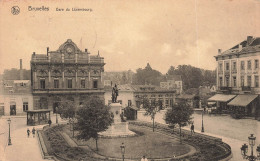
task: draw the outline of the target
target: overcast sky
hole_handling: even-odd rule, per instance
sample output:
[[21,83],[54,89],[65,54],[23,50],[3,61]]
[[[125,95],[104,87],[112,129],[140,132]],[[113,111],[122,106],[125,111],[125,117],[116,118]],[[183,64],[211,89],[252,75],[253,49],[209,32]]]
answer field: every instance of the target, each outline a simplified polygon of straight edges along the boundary
[[[225,50],[232,47],[249,36],[260,37],[260,0],[181,0],[145,1],[141,0],[121,1],[108,1],[103,0],[95,1],[57,1],[53,2],[49,1],[39,1],[35,2],[27,1],[15,1],[11,2],[0,0],[0,74],[4,69],[19,68],[19,59],[23,59],[23,67],[30,70],[30,61],[32,52],[46,54],[46,47],[50,47],[51,51],[57,50],[61,44],[65,42],[69,38],[77,44],[80,49],[88,48],[92,55],[97,54],[98,50],[106,62],[105,71],[117,71],[130,69],[134,71],[139,67],[144,68],[149,61],[151,67],[164,73],[166,73],[170,66],[177,66],[181,64],[187,64],[206,69],[216,69],[216,62],[214,57],[217,53],[218,48]],[[60,12],[56,11],[56,7],[63,8],[91,8],[93,12],[81,11]],[[28,11],[28,6],[37,7],[45,6],[49,7],[49,11]],[[11,6],[19,6],[20,10],[20,14],[16,15],[12,15],[11,10]]]

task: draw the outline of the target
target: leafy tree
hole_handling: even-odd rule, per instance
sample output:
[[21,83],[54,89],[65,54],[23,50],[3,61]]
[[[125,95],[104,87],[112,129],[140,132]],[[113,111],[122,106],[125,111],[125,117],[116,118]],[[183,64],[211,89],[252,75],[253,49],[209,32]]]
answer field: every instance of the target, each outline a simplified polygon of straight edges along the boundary
[[134,78],[134,84],[141,85],[147,84],[158,85],[160,84],[160,79],[157,78],[162,76],[162,75],[159,71],[155,70],[152,69],[149,63],[147,63],[147,65],[144,69],[140,68],[139,67],[136,71],[136,74],[134,76],[135,80]]
[[109,108],[109,107],[104,105],[104,101],[103,101],[98,97],[91,96],[89,100],[88,100],[81,106],[79,108],[76,115],[77,121],[76,126],[79,133],[78,132],[77,138],[80,139],[87,140],[93,137],[96,141],[96,148],[98,152],[98,133],[106,130],[110,126],[113,121],[113,119],[110,113]]
[[145,110],[146,111],[144,115],[150,116],[153,121],[153,133],[154,131],[154,122],[155,116],[158,111],[160,111],[160,106],[159,102],[155,101],[149,101],[149,99],[145,98],[143,100],[143,107]]
[[191,116],[193,112],[192,108],[188,106],[189,105],[185,102],[181,102],[177,104],[176,104],[170,109],[168,109],[165,115],[165,119],[166,123],[172,126],[173,128],[176,124],[179,125],[180,131],[180,143],[182,143],[181,134],[181,127],[184,126],[185,126],[191,122]]
[[67,101],[60,103],[59,107],[57,108],[59,109],[58,113],[60,114],[61,118],[69,119],[70,128],[71,130],[71,123],[72,121],[72,126],[73,136],[74,138],[74,123],[75,119],[76,109],[74,106],[74,102],[72,101],[67,100]]

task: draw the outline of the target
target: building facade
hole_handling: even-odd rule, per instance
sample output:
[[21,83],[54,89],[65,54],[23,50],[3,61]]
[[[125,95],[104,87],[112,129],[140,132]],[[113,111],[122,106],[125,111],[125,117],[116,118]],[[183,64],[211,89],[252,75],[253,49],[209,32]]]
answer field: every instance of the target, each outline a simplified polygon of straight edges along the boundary
[[180,75],[167,75],[166,77],[166,81],[164,82],[160,82],[160,87],[164,89],[172,89],[176,90],[177,95],[178,94],[181,94],[183,91],[183,83]]
[[[259,66],[260,54],[260,37],[256,37],[248,36],[247,39],[241,42],[230,49],[223,52],[219,48],[218,55],[215,57],[218,65],[217,70],[217,86],[218,94],[231,95],[235,97],[225,97],[231,99],[219,99],[217,97],[213,98],[217,101],[217,105],[219,108],[222,103],[222,107],[227,108],[233,108],[244,110],[247,114],[258,115],[259,111],[259,99],[260,91],[259,80],[260,70]],[[238,100],[241,96],[246,98],[245,104]]]
[[69,100],[74,101],[76,107],[85,101],[89,96],[94,95],[99,97],[104,100],[104,93],[102,79],[102,75],[104,71],[104,58],[99,56],[99,52],[97,55],[91,55],[86,48],[85,51],[81,51],[77,46],[72,40],[69,39],[59,47],[58,50],[53,51],[49,51],[49,47],[46,54],[36,54],[34,51],[31,58],[31,82],[34,106],[34,109],[50,109],[55,112],[60,103],[65,100]]
[[33,108],[33,97],[31,93],[31,85],[30,80],[5,80],[1,82],[0,93],[0,115],[7,115],[5,116],[12,115],[25,115],[27,110],[32,110]]

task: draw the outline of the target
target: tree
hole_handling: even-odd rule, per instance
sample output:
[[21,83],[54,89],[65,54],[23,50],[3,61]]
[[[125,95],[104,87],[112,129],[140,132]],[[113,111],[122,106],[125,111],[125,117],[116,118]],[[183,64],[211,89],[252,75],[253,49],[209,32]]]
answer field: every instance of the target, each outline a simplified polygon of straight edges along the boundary
[[173,128],[176,124],[179,125],[180,131],[180,143],[182,143],[181,134],[181,128],[182,126],[186,126],[187,124],[191,123],[191,116],[193,112],[192,108],[188,106],[189,105],[185,102],[181,102],[177,104],[176,104],[170,109],[168,109],[165,115],[165,119],[166,123],[172,126]]
[[113,121],[112,115],[110,114],[109,107],[104,105],[104,101],[102,101],[99,97],[95,97],[93,96],[89,98],[89,100],[81,106],[79,108],[76,115],[77,121],[76,126],[79,133],[78,132],[77,138],[80,139],[87,140],[93,137],[96,141],[96,149],[98,152],[98,133],[106,130],[110,126]]
[[58,113],[60,114],[61,118],[69,119],[70,128],[71,130],[71,123],[72,121],[72,126],[73,136],[74,138],[74,120],[75,122],[74,118],[75,120],[76,108],[74,106],[74,102],[72,101],[68,101],[70,100],[63,102],[59,105],[58,109],[59,109]]
[[134,78],[134,84],[141,85],[150,84],[155,85],[159,85],[160,83],[160,79],[157,78],[162,76],[162,75],[159,71],[152,69],[149,63],[147,63],[147,65],[144,69],[140,68],[139,67],[136,71],[136,74],[134,76],[135,80]]
[[155,116],[158,111],[160,111],[159,102],[155,101],[149,101],[149,99],[145,98],[143,100],[143,107],[145,110],[146,111],[144,115],[149,116],[150,116],[153,121],[153,133],[154,131],[154,122]]

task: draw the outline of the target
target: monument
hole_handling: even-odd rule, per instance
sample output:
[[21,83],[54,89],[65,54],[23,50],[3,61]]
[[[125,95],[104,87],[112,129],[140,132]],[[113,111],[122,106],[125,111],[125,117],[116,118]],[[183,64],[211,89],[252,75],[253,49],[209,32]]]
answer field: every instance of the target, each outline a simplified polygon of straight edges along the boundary
[[112,90],[112,103],[108,106],[110,106],[110,110],[113,115],[114,119],[114,121],[110,127],[105,131],[98,134],[102,137],[124,137],[131,136],[135,135],[135,133],[129,130],[128,127],[128,122],[123,122],[121,116],[122,118],[122,106],[121,104],[117,102],[118,90],[116,83]]

